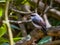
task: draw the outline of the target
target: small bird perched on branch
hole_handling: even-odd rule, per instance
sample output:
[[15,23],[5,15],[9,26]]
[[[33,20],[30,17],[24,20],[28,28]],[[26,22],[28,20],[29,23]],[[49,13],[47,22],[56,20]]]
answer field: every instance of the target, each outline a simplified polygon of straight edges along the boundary
[[41,31],[43,31],[45,35],[47,35],[46,26],[46,25],[42,17],[40,16],[38,16],[40,15],[36,13],[32,13],[31,16],[32,22],[35,27],[39,29],[39,28],[43,30]]

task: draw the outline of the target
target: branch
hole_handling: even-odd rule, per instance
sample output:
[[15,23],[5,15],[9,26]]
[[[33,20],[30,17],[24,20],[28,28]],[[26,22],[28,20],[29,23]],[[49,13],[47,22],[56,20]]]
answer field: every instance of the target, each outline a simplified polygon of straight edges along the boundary
[[60,45],[60,40],[56,40],[54,41],[53,41],[47,44],[43,44],[46,45]]
[[[9,20],[9,22],[14,23],[20,23],[18,24],[26,22],[31,22],[33,20],[31,20],[19,21]],[[3,23],[5,23],[7,22],[3,20]]]
[[47,14],[44,14],[43,16],[46,24],[46,28],[49,28],[53,26],[49,23],[49,22],[47,18]]
[[10,26],[8,18],[8,12],[9,4],[10,0],[7,0],[6,5],[5,16],[5,18],[6,24],[8,28],[8,30],[7,30],[9,35],[10,45],[13,45],[14,44],[12,32]]
[[43,13],[44,11],[43,16],[46,24],[46,28],[49,28],[53,26],[49,23],[49,22],[47,18],[47,14],[46,13],[52,6],[52,0],[51,0],[50,5],[51,6],[47,6],[47,0],[45,2],[44,10]]
[[59,11],[55,9],[50,9],[50,12],[57,14],[59,17],[60,15],[60,11]]
[[[44,37],[43,31],[42,33],[41,30],[34,30],[32,31],[31,31],[29,35],[30,35],[31,39],[29,40],[28,41],[26,40],[30,38],[28,38],[23,40],[21,40],[15,43],[15,45],[32,45],[33,41],[36,40],[36,41],[39,40],[39,39]],[[60,37],[60,26],[55,26],[57,27],[52,27],[47,29],[48,33],[48,35],[54,37],[52,36],[59,37]]]
[[38,10],[39,2],[42,0],[37,0],[36,8],[35,9],[36,14]]
[[[56,9],[49,9],[49,5],[47,9],[49,9],[48,11],[48,13],[50,13],[51,14],[52,13],[53,15],[50,15],[51,16],[57,19],[60,20],[59,18],[60,18],[60,11],[57,10]],[[17,12],[21,14],[31,14],[32,12],[23,12],[23,11],[19,11],[19,10],[14,9],[13,7],[10,7],[11,10],[15,12]],[[40,1],[39,3],[39,9],[41,9],[41,10],[39,10],[41,12],[41,11],[44,8],[44,3]],[[34,1],[34,0],[33,0]],[[36,3],[36,2],[35,2]],[[49,15],[48,16],[49,16]]]
[[[49,14],[51,14],[50,16],[54,17],[55,18],[60,20],[59,18],[60,18],[60,11],[57,10],[55,9],[50,9],[48,11]],[[37,11],[41,12],[44,9],[44,3],[42,2],[41,1],[39,2],[39,8],[40,10]],[[32,2],[34,2],[36,4],[37,3],[32,0]],[[52,15],[53,14],[53,16]],[[48,7],[49,7],[49,6]],[[52,14],[51,13],[52,13]],[[49,15],[48,16],[49,16]]]
[[50,3],[50,8],[51,8],[53,4],[53,0],[51,0]]
[[60,5],[60,0],[55,0],[56,3],[57,1]]
[[[60,18],[60,11],[57,10],[55,9],[49,9],[49,6],[46,8],[49,9],[48,11],[48,13],[50,13],[51,15],[50,16],[51,16],[57,19],[60,20],[59,18]],[[31,14],[32,12],[23,12],[23,11],[19,11],[19,10],[14,9],[13,7],[10,7],[11,10],[15,12],[17,12],[22,14]],[[39,9],[41,9],[39,10],[41,12],[42,9],[44,8],[44,3],[42,1],[39,2]],[[34,2],[35,0],[32,0]],[[36,4],[37,2],[35,2]],[[53,13],[51,14],[51,13]],[[54,14],[52,15],[52,14]],[[49,16],[49,15],[48,16]]]
[[12,7],[10,7],[11,10],[17,12],[21,14],[31,14],[33,12],[25,12],[17,10]]
[[[47,2],[45,2],[45,7],[44,5],[45,8],[44,13],[46,13],[51,7],[52,9],[53,1],[54,0],[51,0],[50,3],[49,7],[48,5],[47,7]],[[48,0],[46,0],[46,1],[47,1]]]

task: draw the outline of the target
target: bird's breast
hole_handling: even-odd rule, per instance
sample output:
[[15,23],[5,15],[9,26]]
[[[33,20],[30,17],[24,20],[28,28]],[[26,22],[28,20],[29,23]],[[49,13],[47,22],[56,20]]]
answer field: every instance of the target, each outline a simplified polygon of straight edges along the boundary
[[42,27],[32,22],[32,23],[36,28],[41,29]]

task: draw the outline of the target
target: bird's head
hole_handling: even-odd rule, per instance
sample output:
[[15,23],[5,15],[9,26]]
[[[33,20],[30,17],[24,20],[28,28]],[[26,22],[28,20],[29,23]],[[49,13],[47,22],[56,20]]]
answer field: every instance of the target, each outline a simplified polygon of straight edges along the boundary
[[32,13],[31,16],[34,16],[32,17],[36,16],[36,13]]
[[38,16],[40,14],[36,13],[32,13],[31,16]]
[[33,19],[36,15],[36,13],[32,13],[31,15],[31,19]]
[[31,19],[32,18],[39,16],[37,13],[32,13],[31,15]]

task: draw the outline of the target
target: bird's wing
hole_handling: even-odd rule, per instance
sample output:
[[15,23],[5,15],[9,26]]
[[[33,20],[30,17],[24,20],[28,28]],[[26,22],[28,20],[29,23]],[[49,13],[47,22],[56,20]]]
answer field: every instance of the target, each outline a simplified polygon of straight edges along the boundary
[[42,27],[42,30],[46,36],[47,34],[46,27],[45,23],[40,20],[39,20],[35,18],[31,20],[34,22],[32,23],[36,23],[34,24],[38,25]]
[[39,20],[35,18],[31,20],[34,21],[32,22],[40,26],[45,27],[46,27],[45,23],[40,20]]

